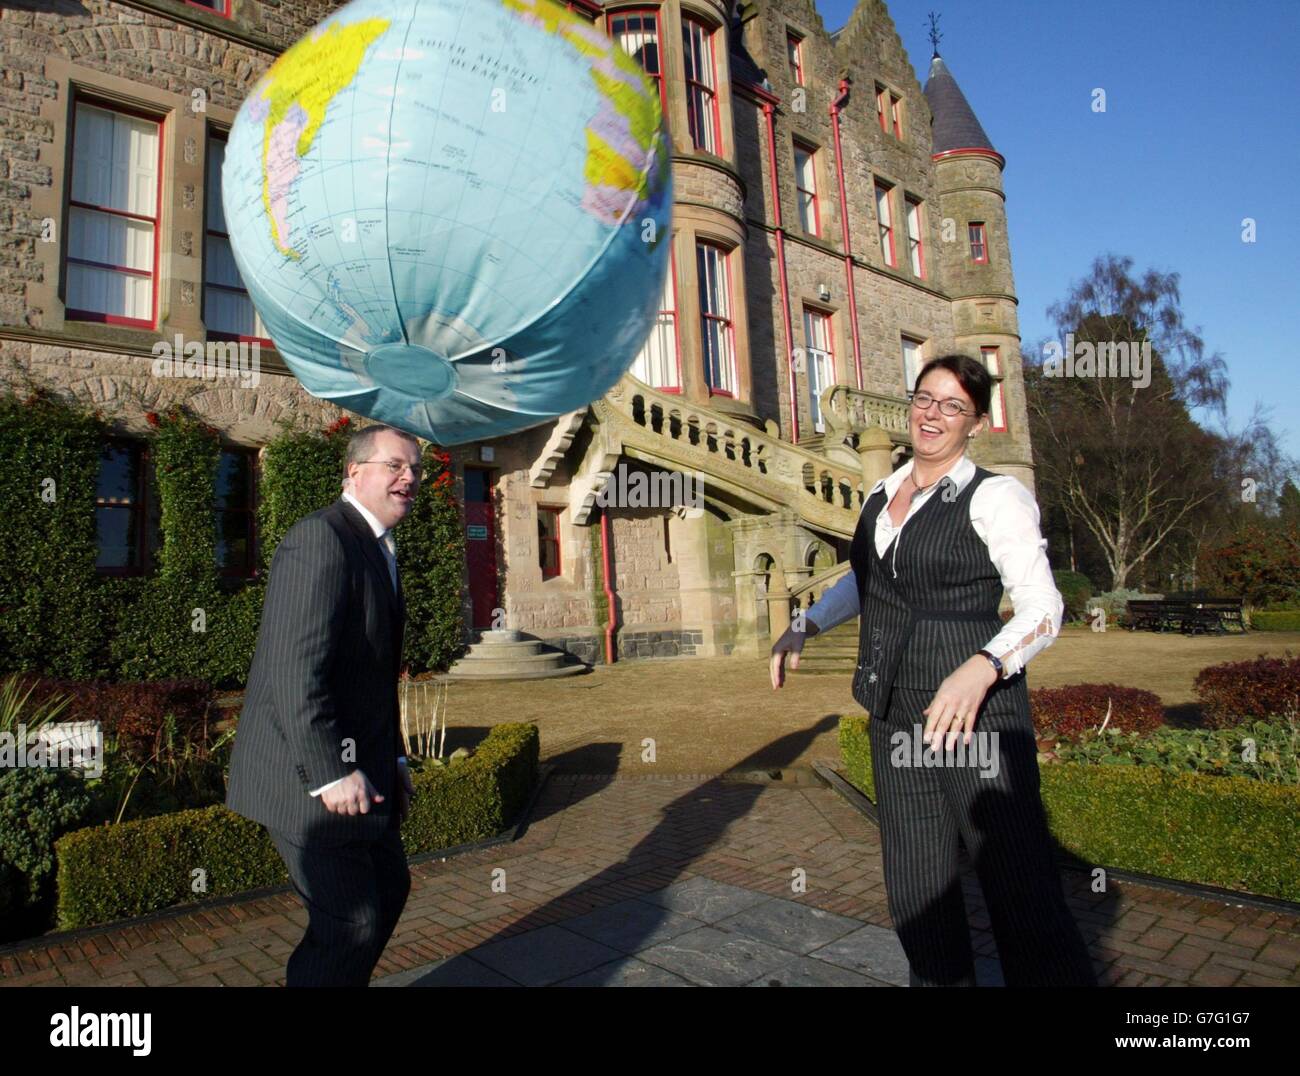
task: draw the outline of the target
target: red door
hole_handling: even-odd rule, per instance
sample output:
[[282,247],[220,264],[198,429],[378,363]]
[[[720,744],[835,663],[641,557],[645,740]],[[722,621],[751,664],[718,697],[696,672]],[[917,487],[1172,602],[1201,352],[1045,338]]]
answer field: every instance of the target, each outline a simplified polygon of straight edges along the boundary
[[492,471],[467,466],[464,471],[466,543],[466,559],[472,603],[473,628],[478,629],[507,626],[503,623],[494,624],[494,612],[499,606]]

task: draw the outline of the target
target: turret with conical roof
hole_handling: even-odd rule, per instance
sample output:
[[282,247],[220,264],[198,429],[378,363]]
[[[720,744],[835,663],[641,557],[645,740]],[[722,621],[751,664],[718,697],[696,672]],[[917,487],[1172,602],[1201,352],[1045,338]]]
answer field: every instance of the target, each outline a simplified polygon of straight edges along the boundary
[[1019,336],[1002,177],[1006,159],[998,152],[936,47],[923,91],[932,113],[932,158],[943,226],[940,251],[945,287],[952,299],[955,340],[958,349],[975,356],[989,353],[983,349],[996,348],[997,373],[1003,376],[1000,407],[1010,435],[994,432],[978,439],[972,453],[980,463],[1017,476],[1032,488],[1032,468],[1027,439],[1023,435],[1027,420],[1019,362]]

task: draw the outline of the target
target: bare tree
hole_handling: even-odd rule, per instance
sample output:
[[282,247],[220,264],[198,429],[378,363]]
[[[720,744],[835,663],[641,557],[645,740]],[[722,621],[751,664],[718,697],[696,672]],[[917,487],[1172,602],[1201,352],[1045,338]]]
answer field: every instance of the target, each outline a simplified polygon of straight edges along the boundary
[[1135,358],[1149,344],[1149,384],[1130,367],[1119,377],[1098,368],[1072,377],[1070,367],[1056,371],[1043,355],[1025,355],[1025,379],[1036,462],[1047,496],[1096,540],[1111,574],[1111,588],[1122,588],[1164,543],[1189,536],[1194,514],[1223,499],[1233,452],[1223,438],[1202,428],[1191,418],[1191,408],[1202,408],[1222,418],[1228,385],[1222,357],[1206,354],[1202,338],[1183,322],[1177,275],[1149,270],[1139,278],[1132,274],[1132,259],[1109,255],[1095,260],[1089,276],[1074,284],[1066,299],[1048,308],[1064,346],[1069,338],[1113,359],[1116,345],[1124,345],[1123,354]]

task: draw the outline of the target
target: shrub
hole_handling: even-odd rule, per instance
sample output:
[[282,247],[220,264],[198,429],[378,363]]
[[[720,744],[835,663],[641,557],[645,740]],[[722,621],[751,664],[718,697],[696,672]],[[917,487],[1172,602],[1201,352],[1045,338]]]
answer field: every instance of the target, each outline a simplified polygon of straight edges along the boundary
[[1203,552],[1198,561],[1198,573],[1208,586],[1220,594],[1240,596],[1251,605],[1283,602],[1300,603],[1300,525],[1293,522],[1269,526],[1249,526]]
[[1255,611],[1250,616],[1250,626],[1256,630],[1273,631],[1300,631],[1300,610],[1270,610],[1266,611]]
[[[1052,834],[1062,846],[1090,863],[1295,901],[1300,898],[1300,860],[1294,855],[1295,833],[1300,820],[1300,788],[1238,777],[1210,777],[1195,773],[1166,773],[1156,766],[1062,763],[1040,764],[1041,794]],[[874,791],[861,777],[871,769],[865,716],[841,717],[839,732],[847,777],[874,800]]]
[[116,739],[129,759],[139,762],[149,758],[160,746],[166,717],[171,714],[177,727],[192,737],[205,737],[212,714],[213,688],[205,681],[190,679],[169,681],[117,683],[46,680],[30,681],[31,698],[39,701],[60,696],[70,696],[69,708],[60,718],[70,721],[99,721],[106,738]]
[[1103,733],[1086,733],[1073,743],[1063,741],[1055,750],[1061,761],[1093,763],[1104,765],[1137,765],[1154,766],[1171,773],[1192,772],[1215,776],[1240,776],[1277,784],[1300,785],[1300,766],[1296,757],[1300,743],[1300,727],[1257,721],[1228,730],[1161,728],[1147,734],[1108,729]]
[[1074,738],[1101,725],[1110,706],[1110,717],[1106,727],[1135,732],[1148,732],[1165,724],[1164,708],[1159,697],[1152,692],[1108,683],[1074,685],[1058,688],[1035,689],[1030,692],[1031,709],[1035,728],[1041,733],[1052,731],[1063,738]]
[[1061,593],[1065,607],[1065,616],[1068,621],[1083,618],[1086,605],[1093,592],[1093,585],[1085,574],[1067,570],[1055,570],[1053,576],[1057,589]]
[[[94,826],[66,834],[58,843],[58,922],[66,930],[285,882],[285,870],[264,828],[218,805],[114,825]],[[406,854],[412,855],[493,837],[521,811],[536,781],[539,742],[535,725],[504,724],[495,726],[471,758],[442,767],[426,767],[411,774],[417,792],[401,834]],[[196,893],[194,884],[201,877],[204,888]]]
[[23,767],[0,771],[0,918],[18,914],[41,904],[47,897],[55,866],[54,846],[57,837],[84,824],[92,808],[92,800],[80,778],[60,769]]
[[1138,590],[1122,588],[1094,595],[1088,601],[1086,615],[1090,621],[1093,617],[1092,610],[1100,608],[1105,611],[1105,621],[1108,626],[1113,626],[1123,622],[1127,613],[1127,603],[1131,600],[1158,600],[1162,598],[1160,594],[1146,593]]
[[1271,658],[1261,654],[1257,659],[1209,666],[1199,672],[1194,682],[1194,688],[1202,706],[1204,724],[1211,728],[1231,727],[1253,718],[1276,719],[1300,713],[1300,658],[1291,657],[1288,651],[1286,658]]

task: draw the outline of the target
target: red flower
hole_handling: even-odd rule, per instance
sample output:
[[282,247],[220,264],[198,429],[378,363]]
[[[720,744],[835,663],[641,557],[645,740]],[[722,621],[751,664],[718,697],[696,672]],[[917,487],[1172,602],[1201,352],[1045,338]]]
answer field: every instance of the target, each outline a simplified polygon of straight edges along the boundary
[[147,423],[152,427],[156,428],[160,426],[160,420],[158,414],[153,411],[148,411],[145,416]]

